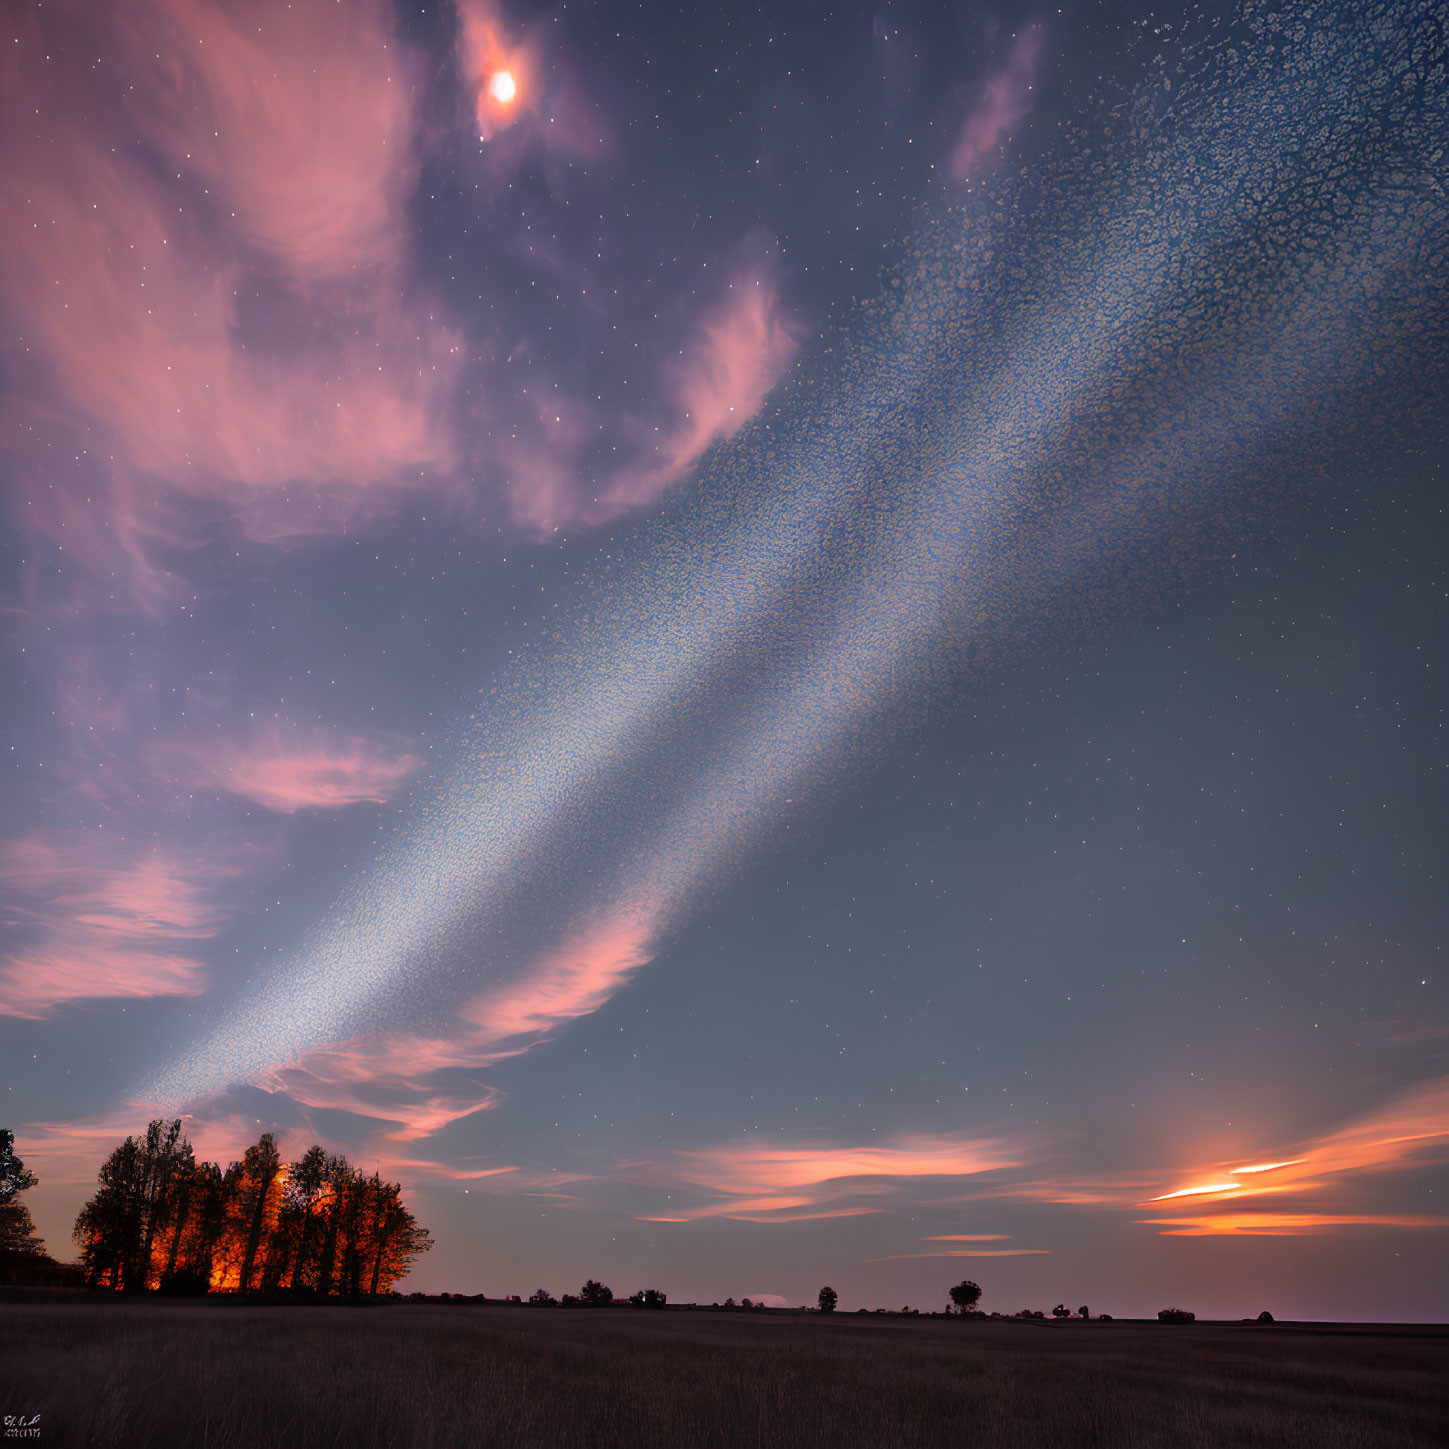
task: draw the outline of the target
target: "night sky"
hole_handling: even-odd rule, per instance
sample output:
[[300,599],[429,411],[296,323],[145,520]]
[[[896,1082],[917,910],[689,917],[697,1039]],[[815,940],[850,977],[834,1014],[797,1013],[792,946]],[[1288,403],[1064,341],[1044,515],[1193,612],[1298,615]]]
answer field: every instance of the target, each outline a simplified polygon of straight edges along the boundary
[[5,12],[0,203],[5,789],[0,826],[0,1118],[41,1180],[29,1206],[56,1256],[109,1148],[154,1116],[183,1114],[198,1154],[230,1161],[267,1129],[293,1157],[315,1139],[397,1179],[437,1244],[404,1286],[489,1294],[658,1286],[676,1300],[808,1303],[830,1282],[844,1307],[942,1307],[950,1283],[976,1278],[987,1310],[1088,1303],[1094,1312],[1443,1320],[1449,1303],[1445,428],[1449,388],[1449,87],[1443,6],[1411,0],[1216,3],[619,5],[29,0]]

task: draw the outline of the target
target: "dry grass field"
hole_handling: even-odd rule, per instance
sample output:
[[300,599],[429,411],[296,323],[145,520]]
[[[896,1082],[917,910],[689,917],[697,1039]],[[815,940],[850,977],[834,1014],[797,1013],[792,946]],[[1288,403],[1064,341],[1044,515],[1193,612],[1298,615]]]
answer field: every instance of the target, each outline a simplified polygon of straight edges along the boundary
[[817,1446],[846,1449],[902,1445],[1225,1449],[1375,1449],[1449,1444],[1449,1330],[1431,1328],[1041,1323],[615,1309],[566,1311],[497,1305],[406,1304],[372,1307],[278,1307],[13,1295],[0,1301],[0,1415],[40,1415],[40,1445],[138,1449],[267,1449],[481,1446]]

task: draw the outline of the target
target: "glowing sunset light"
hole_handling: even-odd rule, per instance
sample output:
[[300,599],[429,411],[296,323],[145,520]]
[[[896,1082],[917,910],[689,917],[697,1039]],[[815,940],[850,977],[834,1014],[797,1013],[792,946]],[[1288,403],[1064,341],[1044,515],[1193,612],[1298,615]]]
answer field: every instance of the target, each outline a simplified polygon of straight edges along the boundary
[[1229,1169],[1230,1174],[1237,1175],[1262,1173],[1300,1164],[1304,1159],[1299,1158],[1288,1160],[1247,1166]]
[[1012,1235],[998,1234],[955,1234],[953,1235],[931,1235],[921,1237],[920,1241],[927,1242],[985,1242],[1008,1241]]
[[926,1253],[895,1254],[869,1260],[877,1262],[961,1258],[996,1258],[1047,1255],[1053,1250],[1041,1248],[1007,1248],[1003,1249],[952,1249]]
[[1140,1223],[1158,1228],[1160,1235],[1179,1237],[1222,1236],[1296,1236],[1324,1232],[1344,1227],[1441,1228],[1449,1227],[1449,1219],[1441,1216],[1394,1214],[1247,1213],[1243,1212],[1173,1219],[1143,1219]]
[[516,84],[513,76],[509,71],[503,70],[494,73],[489,82],[489,92],[494,100],[503,105],[509,105],[516,97]]
[[1241,1190],[1242,1185],[1235,1182],[1223,1182],[1182,1189],[1149,1199],[1149,1201],[1157,1202],[1180,1198]]

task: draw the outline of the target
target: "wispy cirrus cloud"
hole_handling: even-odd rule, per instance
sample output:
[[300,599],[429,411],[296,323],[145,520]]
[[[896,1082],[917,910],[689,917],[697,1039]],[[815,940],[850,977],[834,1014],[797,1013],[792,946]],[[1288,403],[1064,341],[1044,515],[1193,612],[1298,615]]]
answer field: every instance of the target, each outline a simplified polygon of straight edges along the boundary
[[1031,112],[1033,102],[1031,93],[1037,79],[1046,39],[1044,28],[1032,24],[1014,39],[1005,65],[988,79],[977,102],[967,114],[949,159],[950,174],[958,182],[980,177],[995,166],[997,145]]
[[1007,1241],[1012,1236],[1007,1234],[942,1234],[922,1236],[921,1241],[926,1242],[970,1242],[974,1243]]
[[[24,497],[16,523],[83,573],[67,585],[90,608],[159,610],[185,596],[192,558],[229,531],[274,547],[382,523],[419,492],[471,515],[500,492],[515,523],[531,532],[602,521],[652,501],[754,414],[797,350],[773,274],[757,264],[737,265],[723,295],[699,309],[671,307],[668,344],[627,407],[599,406],[594,389],[509,368],[538,342],[524,312],[468,337],[420,275],[411,210],[423,150],[462,141],[426,133],[419,113],[426,80],[422,58],[401,41],[387,0],[300,7],[264,0],[242,12],[209,0],[141,0],[121,11],[65,1],[23,14],[4,56],[0,111],[13,142],[0,160],[0,301],[19,359],[4,415]],[[568,161],[609,151],[605,121],[539,34],[513,35],[494,6],[473,0],[461,7],[456,60],[485,137],[484,189],[501,190],[536,155],[562,165],[554,190],[569,191]],[[552,265],[519,221],[519,264],[536,273]],[[553,264],[587,284],[593,252]],[[614,339],[618,317],[598,315],[595,331]],[[36,591],[58,587],[38,565],[30,580]],[[584,285],[579,326],[595,306]]]
[[1044,1248],[1003,1248],[999,1249],[960,1249],[885,1255],[871,1260],[880,1262],[925,1259],[991,1258],[1046,1255],[1053,1250]]
[[[1224,1232],[1268,1231],[1274,1221],[1278,1232],[1308,1231],[1357,1223],[1387,1223],[1387,1219],[1371,1212],[1358,1216],[1346,1211],[1346,1200],[1365,1177],[1449,1160],[1449,1078],[1436,1078],[1396,1095],[1379,1108],[1270,1159],[1209,1169],[1182,1185],[1139,1201],[1137,1207],[1170,1212],[1180,1205],[1202,1210],[1191,1220],[1148,1219],[1180,1232],[1205,1233],[1220,1212]],[[1237,1205],[1250,1201],[1261,1204],[1307,1198],[1318,1211],[1305,1213],[1290,1207],[1275,1213],[1269,1205],[1244,1210]],[[1398,1226],[1434,1226],[1441,1220],[1426,1220]]]
[[1065,1206],[1145,1211],[1156,1215],[1133,1218],[1170,1236],[1287,1236],[1365,1226],[1430,1228],[1449,1225],[1449,1219],[1425,1215],[1382,1214],[1366,1204],[1370,1179],[1449,1161],[1449,1078],[1437,1078],[1399,1092],[1379,1107],[1317,1137],[1245,1162],[1221,1162],[1173,1182],[1150,1170],[1085,1176],[1035,1177],[991,1185],[982,1196]]
[[1329,1232],[1348,1227],[1449,1228],[1449,1216],[1398,1214],[1354,1213],[1233,1212],[1229,1211],[1197,1217],[1144,1219],[1139,1221],[1159,1228],[1161,1236],[1183,1237],[1300,1236]]
[[645,1221],[684,1222],[720,1218],[766,1223],[804,1221],[879,1213],[902,1202],[935,1197],[959,1188],[963,1179],[986,1179],[1025,1165],[1034,1153],[1029,1144],[961,1133],[907,1134],[878,1145],[815,1144],[763,1145],[755,1141],[671,1153],[667,1157],[628,1169],[638,1180],[669,1187],[672,1197],[692,1194],[696,1201]]
[[649,922],[620,916],[605,919],[541,955],[515,981],[476,996],[461,1008],[450,1029],[430,1035],[416,1032],[380,1032],[327,1044],[259,1073],[258,1083],[308,1107],[341,1109],[391,1125],[390,1140],[405,1141],[428,1137],[450,1123],[497,1104],[503,1094],[477,1079],[475,1072],[536,1046],[579,1017],[595,1011],[650,957],[651,929]]
[[[168,551],[200,541],[197,502],[230,515],[253,537],[272,539],[326,530],[377,507],[373,491],[415,486],[420,474],[448,468],[453,448],[438,411],[455,370],[458,342],[425,300],[409,295],[402,273],[408,242],[405,201],[415,181],[414,95],[408,63],[382,0],[340,8],[262,3],[242,13],[221,5],[144,0],[121,11],[62,2],[15,18],[19,31],[4,57],[7,146],[0,203],[3,303],[27,360],[8,405],[41,449],[25,524],[150,606],[175,591],[165,561]],[[84,441],[58,489],[41,461],[54,428],[81,428]],[[141,144],[112,145],[118,133]]]
[[385,803],[426,763],[422,757],[380,742],[336,733],[305,735],[272,729],[245,741],[223,739],[181,748],[171,745],[159,753],[158,767],[191,784],[208,785],[284,814],[316,809],[333,809],[364,802]]
[[234,862],[194,853],[185,860],[164,849],[103,838],[101,831],[36,832],[0,845],[0,886],[6,901],[4,928],[8,943],[0,969],[0,1013],[38,1020],[61,1005],[84,1000],[201,994],[205,987],[205,969],[194,948],[215,935],[229,914],[213,896],[217,882],[236,872]]
[[777,281],[769,271],[755,267],[736,274],[719,306],[704,317],[679,369],[675,395],[684,415],[655,450],[657,461],[654,468],[617,479],[607,495],[616,502],[634,504],[651,499],[690,468],[713,442],[730,438],[753,417],[799,351],[799,333],[782,311]]
[[1028,1154],[1000,1139],[957,1134],[906,1134],[883,1146],[794,1145],[766,1146],[751,1142],[683,1152],[676,1156],[680,1178],[718,1192],[744,1194],[819,1187],[845,1180],[872,1179],[959,1178],[998,1172],[1025,1164]]
[[[658,400],[647,412],[613,420],[582,397],[559,400],[554,390],[536,390],[541,401],[516,425],[513,440],[503,448],[505,487],[515,519],[541,533],[575,522],[595,523],[652,502],[688,474],[712,444],[731,438],[754,416],[799,353],[800,333],[783,306],[778,280],[767,266],[746,264],[735,271],[720,300],[703,313],[684,341],[679,358],[661,373],[657,386]],[[588,461],[603,429],[624,438],[629,461],[613,467],[596,483]]]

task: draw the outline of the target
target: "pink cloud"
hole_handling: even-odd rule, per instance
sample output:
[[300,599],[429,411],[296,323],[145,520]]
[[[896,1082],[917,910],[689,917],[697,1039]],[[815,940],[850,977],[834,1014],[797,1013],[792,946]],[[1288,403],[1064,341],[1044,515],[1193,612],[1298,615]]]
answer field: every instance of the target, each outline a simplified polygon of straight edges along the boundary
[[591,930],[571,938],[539,961],[520,982],[477,997],[465,1008],[464,1015],[478,1026],[476,1041],[496,1046],[516,1040],[540,1041],[578,1017],[592,1013],[620,989],[652,953],[653,924],[650,920],[621,917],[607,919]]
[[654,468],[619,478],[607,493],[610,500],[631,505],[651,500],[691,468],[713,442],[730,438],[754,416],[799,350],[799,336],[783,315],[777,286],[770,274],[758,269],[736,275],[720,305],[702,321],[678,376],[676,397],[684,415],[656,450],[658,460]]
[[671,419],[653,430],[640,418],[626,419],[621,432],[639,442],[648,436],[636,462],[622,467],[595,492],[587,461],[600,436],[601,414],[582,398],[560,401],[557,392],[537,387],[529,393],[544,400],[533,406],[521,432],[502,447],[500,455],[511,512],[518,522],[540,534],[574,523],[597,524],[629,508],[652,502],[689,472],[713,442],[729,439],[756,414],[799,350],[798,332],[785,316],[778,286],[768,271],[755,266],[736,273],[721,302],[703,315],[674,372],[663,381]]
[[361,802],[384,803],[426,762],[418,755],[397,752],[378,742],[344,736],[294,741],[275,729],[249,742],[222,741],[179,754],[173,747],[166,751],[163,767],[169,766],[174,773],[178,762],[185,782],[212,786],[286,814],[308,809],[331,809]]
[[607,919],[546,954],[517,981],[467,1002],[450,1032],[431,1036],[408,1032],[385,1032],[341,1041],[305,1053],[262,1074],[258,1083],[310,1107],[340,1109],[398,1125],[388,1138],[397,1141],[416,1140],[497,1103],[502,1094],[466,1074],[516,1055],[550,1037],[569,1022],[597,1009],[649,958],[650,934],[648,923],[621,918]]
[[995,165],[994,152],[1002,139],[1027,116],[1032,107],[1031,91],[1036,81],[1046,35],[1040,26],[1032,25],[1015,38],[1005,66],[987,81],[979,101],[967,116],[948,163],[951,176],[959,182],[981,175]]
[[1011,1235],[999,1234],[948,1234],[923,1236],[920,1240],[926,1242],[987,1242],[1006,1241],[1010,1239]]
[[[230,526],[271,545],[364,525],[392,514],[404,496],[424,489],[461,502],[465,448],[457,420],[465,363],[463,340],[412,273],[410,200],[418,178],[420,78],[385,0],[297,6],[264,0],[240,9],[211,0],[141,0],[121,8],[63,0],[24,12],[0,62],[0,121],[13,141],[0,156],[0,302],[19,365],[5,414],[27,530],[80,568],[68,585],[93,606],[161,608],[183,591],[184,557]],[[584,397],[516,418],[514,378],[474,390],[473,425],[489,451],[466,471],[500,477],[515,522],[540,534],[569,523],[595,523],[653,499],[754,414],[797,350],[773,280],[757,267],[739,273],[664,386],[669,420],[593,416]],[[609,149],[603,125],[543,32],[512,37],[494,5],[471,0],[461,6],[458,61],[489,148],[483,169],[499,185],[529,156],[563,164]],[[591,482],[602,425],[636,461]],[[506,70],[516,91],[504,100],[492,84]],[[30,587],[56,587],[37,562]]]
[[685,1208],[672,1205],[670,1216],[641,1220],[686,1222],[717,1218],[767,1223],[805,1221],[879,1213],[885,1209],[864,1199],[894,1197],[903,1192],[932,1191],[943,1180],[1000,1173],[1025,1163],[1026,1149],[995,1139],[948,1134],[908,1134],[889,1143],[866,1146],[812,1145],[763,1146],[757,1143],[732,1143],[713,1148],[681,1152],[631,1169],[643,1182],[669,1187],[676,1198],[684,1187],[699,1192],[702,1200]]
[[477,1081],[439,1085],[436,1075],[479,1066],[484,1059],[470,1048],[466,1033],[455,1040],[410,1033],[380,1033],[333,1043],[262,1073],[256,1081],[261,1087],[284,1094],[296,1103],[313,1108],[341,1110],[393,1126],[388,1140],[411,1141],[426,1137],[452,1123],[499,1103],[502,1093]]
[[851,1207],[829,1208],[812,1206],[810,1198],[771,1197],[754,1201],[714,1203],[693,1208],[684,1216],[656,1216],[636,1215],[635,1221],[667,1223],[687,1223],[704,1220],[717,1219],[765,1224],[782,1224],[807,1221],[816,1221],[878,1214],[884,1210],[876,1207]]
[[983,1258],[1042,1255],[1048,1254],[1053,1250],[1038,1248],[1014,1248],[1010,1249],[964,1249],[917,1253],[887,1255],[869,1260],[879,1262],[921,1259]]
[[[9,405],[32,428],[58,422],[85,428],[88,465],[56,479],[43,470],[35,477],[27,520],[91,569],[123,582],[153,605],[171,589],[161,555],[202,537],[186,501],[217,503],[255,537],[272,539],[327,529],[386,505],[379,497],[450,466],[454,452],[440,413],[456,364],[458,341],[405,286],[405,199],[415,181],[413,81],[383,2],[293,7],[271,0],[241,10],[200,0],[142,0],[121,9],[63,2],[17,16],[18,43],[6,46],[3,111],[10,142],[0,163],[0,299],[26,349],[25,381]],[[89,62],[99,52],[136,83],[123,96],[107,94]],[[143,146],[112,146],[118,131],[137,132]]]
[[1001,1171],[1024,1164],[1024,1153],[1000,1140],[955,1134],[914,1134],[901,1137],[891,1146],[760,1146],[749,1142],[677,1154],[678,1173],[683,1179],[718,1192],[737,1194],[811,1189],[849,1179],[901,1179],[966,1177]]
[[190,855],[185,861],[159,848],[139,848],[122,840],[106,841],[100,832],[51,834],[36,831],[0,846],[0,884],[7,901],[5,927],[16,943],[0,963],[0,1013],[38,1020],[61,1004],[85,999],[196,995],[204,989],[204,966],[191,952],[195,944],[215,936],[226,916],[210,897],[210,889],[218,878],[235,873],[230,863]]

